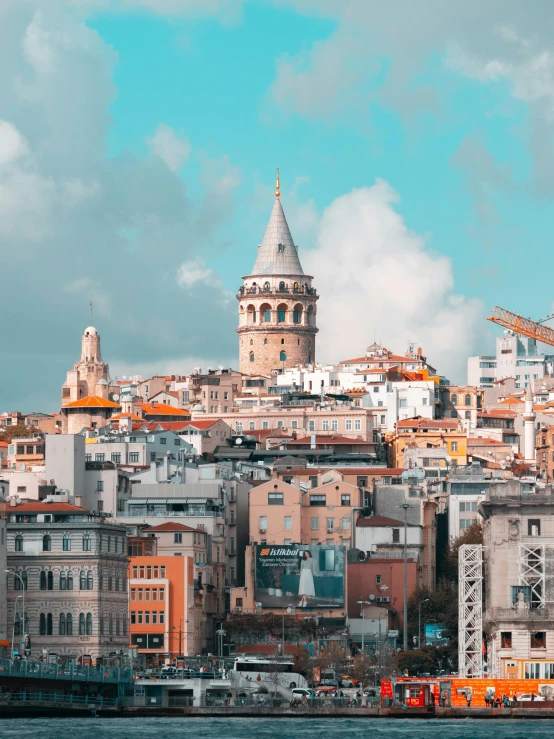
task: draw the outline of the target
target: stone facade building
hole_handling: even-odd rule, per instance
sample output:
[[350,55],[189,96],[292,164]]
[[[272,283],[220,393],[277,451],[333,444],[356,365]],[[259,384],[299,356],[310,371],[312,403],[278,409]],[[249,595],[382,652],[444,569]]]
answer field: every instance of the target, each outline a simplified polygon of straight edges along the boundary
[[488,671],[492,677],[554,679],[554,579],[552,575],[554,564],[554,490],[551,485],[528,483],[513,479],[500,482],[492,482],[478,510],[484,518],[485,586],[485,605],[483,627],[486,634]]
[[312,277],[304,274],[298,255],[298,248],[293,241],[280,200],[279,176],[277,176],[275,204],[251,274],[246,276],[237,296],[239,301],[239,345],[240,371],[247,375],[270,375],[273,369],[291,367],[315,362],[316,311],[317,293],[312,286]]
[[95,659],[110,652],[128,647],[128,612],[126,531],[124,527],[112,524],[88,510],[67,503],[35,502],[18,503],[16,498],[11,498],[5,509],[7,520],[7,566],[14,573],[7,576],[8,631],[14,628],[16,637],[28,634],[31,640],[31,658],[37,658],[46,650],[54,652],[63,660],[76,659],[88,653]]
[[102,360],[99,334],[94,326],[90,326],[85,329],[82,338],[82,347],[80,359],[67,374],[66,380],[62,387],[62,407],[88,396],[96,396],[107,399],[109,392],[109,365]]

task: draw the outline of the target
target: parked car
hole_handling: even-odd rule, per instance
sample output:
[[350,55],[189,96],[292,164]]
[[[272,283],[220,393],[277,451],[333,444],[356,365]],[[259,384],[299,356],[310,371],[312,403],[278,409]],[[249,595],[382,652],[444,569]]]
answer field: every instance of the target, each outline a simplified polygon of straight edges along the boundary
[[358,683],[358,681],[354,678],[348,675],[343,675],[339,680],[340,684],[341,682],[341,687],[345,688],[356,687]]
[[532,697],[532,694],[520,694],[517,698],[518,703],[519,702],[536,701],[544,701],[545,699],[544,697],[540,695],[534,694],[534,697]]
[[294,688],[292,691],[293,698],[297,698],[302,699],[304,696],[309,699],[315,697],[315,690],[308,688]]
[[160,674],[160,679],[174,679],[176,676],[176,668],[172,667],[163,667]]

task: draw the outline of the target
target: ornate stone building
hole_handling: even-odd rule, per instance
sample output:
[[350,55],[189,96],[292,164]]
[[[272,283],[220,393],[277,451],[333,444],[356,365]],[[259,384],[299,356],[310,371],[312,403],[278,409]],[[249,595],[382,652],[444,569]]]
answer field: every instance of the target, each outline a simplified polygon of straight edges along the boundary
[[277,172],[276,200],[251,274],[243,278],[244,282],[238,293],[239,307],[239,344],[240,372],[249,375],[270,375],[272,370],[315,362],[316,311],[317,293],[312,286],[312,277],[304,274],[298,255],[298,249],[292,238],[281,203],[279,177]]
[[109,365],[102,360],[100,344],[100,335],[92,325],[85,329],[82,339],[82,347],[80,360],[74,364],[73,369],[68,371],[66,380],[62,387],[62,407],[88,396],[96,396],[107,399],[109,395]]
[[18,644],[27,633],[31,640],[31,658],[38,658],[44,649],[54,652],[64,660],[80,658],[83,654],[91,654],[94,659],[115,650],[128,648],[128,613],[126,528],[109,522],[99,514],[66,503],[34,502],[18,503],[13,497],[5,509],[7,520],[7,564],[10,571],[7,584],[8,634],[14,633]]

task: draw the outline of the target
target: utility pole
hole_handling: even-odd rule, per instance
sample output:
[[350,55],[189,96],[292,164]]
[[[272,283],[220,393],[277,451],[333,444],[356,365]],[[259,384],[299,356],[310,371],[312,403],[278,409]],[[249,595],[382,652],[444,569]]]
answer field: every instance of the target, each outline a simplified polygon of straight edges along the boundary
[[398,507],[404,509],[404,545],[403,549],[404,567],[404,588],[403,592],[404,600],[404,604],[403,615],[404,619],[403,638],[403,650],[407,652],[408,636],[408,619],[407,614],[408,608],[407,599],[408,601],[407,584],[407,512],[409,508],[413,508],[414,506],[405,502]]
[[421,607],[422,603],[429,602],[428,598],[421,601],[419,602],[418,611],[418,649],[421,649]]

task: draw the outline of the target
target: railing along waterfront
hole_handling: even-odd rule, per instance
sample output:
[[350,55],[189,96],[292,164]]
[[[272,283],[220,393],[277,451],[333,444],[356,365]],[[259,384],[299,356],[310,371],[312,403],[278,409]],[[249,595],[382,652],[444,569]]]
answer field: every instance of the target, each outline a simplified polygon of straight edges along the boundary
[[124,668],[101,666],[66,664],[49,664],[41,662],[33,662],[4,659],[0,661],[0,677],[16,677],[32,679],[41,679],[109,683],[132,683],[132,672],[130,668]]
[[49,692],[43,692],[23,691],[16,693],[5,693],[0,696],[0,706],[5,705],[22,702],[31,702],[52,705],[52,704],[70,706],[109,707],[118,707],[118,698],[105,698],[102,696],[79,696],[71,694],[60,694]]

